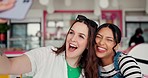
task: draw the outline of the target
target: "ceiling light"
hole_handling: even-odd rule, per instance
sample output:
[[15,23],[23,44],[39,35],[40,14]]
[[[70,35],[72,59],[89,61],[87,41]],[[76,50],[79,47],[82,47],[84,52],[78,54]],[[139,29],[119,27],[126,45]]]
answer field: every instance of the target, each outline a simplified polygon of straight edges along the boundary
[[39,0],[40,4],[43,5],[48,5],[49,1],[50,0]]
[[100,0],[100,2],[99,3],[101,8],[107,8],[109,5],[109,1],[107,0]]

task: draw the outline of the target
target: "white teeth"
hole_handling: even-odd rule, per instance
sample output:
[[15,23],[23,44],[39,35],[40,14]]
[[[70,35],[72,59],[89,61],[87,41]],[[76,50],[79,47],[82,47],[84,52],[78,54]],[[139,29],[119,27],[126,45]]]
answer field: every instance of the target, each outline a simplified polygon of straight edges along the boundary
[[98,47],[98,49],[102,50],[106,50],[104,48]]
[[75,47],[77,47],[73,44],[70,44],[70,46]]

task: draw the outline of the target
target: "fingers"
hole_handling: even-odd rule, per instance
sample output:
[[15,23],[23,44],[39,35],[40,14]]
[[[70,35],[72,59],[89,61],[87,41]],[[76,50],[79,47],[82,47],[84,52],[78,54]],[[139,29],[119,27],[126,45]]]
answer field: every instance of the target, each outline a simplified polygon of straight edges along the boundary
[[0,11],[4,11],[9,9],[13,7],[15,4],[16,0],[9,0],[6,2],[0,1]]
[[4,19],[0,19],[0,23],[5,23],[9,20]]
[[[11,8],[15,5],[16,0],[9,0],[5,2],[3,1],[5,0],[0,0],[0,12],[7,10]],[[0,23],[5,23],[9,20],[6,19],[0,19]]]

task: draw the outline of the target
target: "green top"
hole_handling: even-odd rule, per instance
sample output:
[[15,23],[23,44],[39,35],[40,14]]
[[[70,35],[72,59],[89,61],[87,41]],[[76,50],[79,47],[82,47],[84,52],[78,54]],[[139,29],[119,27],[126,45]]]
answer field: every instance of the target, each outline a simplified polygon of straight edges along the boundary
[[67,64],[68,74],[68,78],[79,78],[80,74],[82,69],[78,66],[77,68],[74,68],[68,65],[68,62]]

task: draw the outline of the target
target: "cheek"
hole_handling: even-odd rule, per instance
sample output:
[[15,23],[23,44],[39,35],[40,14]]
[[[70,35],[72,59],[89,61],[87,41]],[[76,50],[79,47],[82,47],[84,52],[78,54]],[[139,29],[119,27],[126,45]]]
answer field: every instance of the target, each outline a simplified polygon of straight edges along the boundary
[[84,41],[79,41],[79,46],[84,48],[84,50],[87,46],[87,40],[82,40]]
[[[113,51],[114,44],[106,44],[109,50],[112,51]],[[114,49],[115,49],[115,48],[114,47]]]
[[66,47],[68,47],[70,39],[70,37],[68,35],[66,38]]
[[113,49],[118,50],[120,45],[118,43],[117,46]]
[[101,42],[100,41],[100,39],[96,38],[95,41],[97,43]]
[[71,35],[67,35],[66,39],[66,43],[68,40],[69,42],[72,37]]

